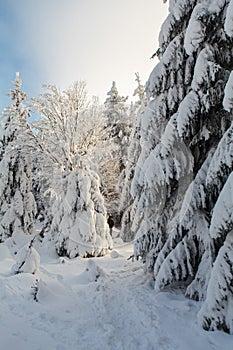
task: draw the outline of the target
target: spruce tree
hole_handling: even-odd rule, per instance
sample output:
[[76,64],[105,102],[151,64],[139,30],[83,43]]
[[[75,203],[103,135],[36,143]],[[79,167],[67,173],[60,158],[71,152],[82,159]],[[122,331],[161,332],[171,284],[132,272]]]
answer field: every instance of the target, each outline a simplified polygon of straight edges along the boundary
[[125,168],[127,159],[127,150],[129,142],[130,129],[131,125],[131,119],[127,113],[128,109],[126,105],[127,97],[120,96],[117,89],[115,80],[113,81],[111,89],[107,94],[108,96],[105,102],[105,107],[104,112],[106,119],[106,123],[107,137],[112,145],[110,152],[110,159],[106,161],[105,166],[102,166],[101,173],[107,192],[106,201],[109,213],[113,216],[116,227],[120,225],[120,220],[122,213],[119,213],[119,195],[121,188],[120,177]]
[[0,240],[4,241],[9,237],[15,237],[21,234],[32,234],[34,231],[34,221],[36,210],[35,201],[32,192],[31,160],[30,149],[27,143],[28,139],[28,128],[27,119],[30,114],[29,108],[25,105],[26,95],[21,89],[22,82],[19,78],[19,73],[16,73],[16,78],[13,84],[14,88],[10,91],[11,103],[10,107],[6,108],[4,112],[4,119],[1,142],[0,177]]
[[83,157],[78,160],[75,168],[64,180],[63,189],[54,204],[52,209],[53,217],[50,233],[55,242],[56,250],[60,256],[67,256],[71,258],[78,256],[85,257],[100,256],[105,255],[112,246],[112,241],[110,236],[106,218],[106,211],[103,197],[100,191],[100,180],[94,169],[93,165],[87,157]]
[[147,93],[150,101],[143,117],[145,128],[141,127],[142,149],[137,164],[133,182],[139,195],[139,199],[133,224],[137,226],[137,233],[135,247],[135,256],[141,257],[146,264],[146,270],[154,272],[155,288],[158,292],[168,286],[178,285],[182,282],[186,289],[186,295],[197,300],[206,300],[200,316],[204,329],[221,329],[232,333],[231,301],[232,295],[231,276],[229,272],[232,266],[231,242],[232,220],[231,172],[233,168],[232,147],[232,73],[233,66],[232,31],[232,1],[194,1],[170,1],[169,14],[162,27],[159,39],[160,47],[156,53],[161,59],[150,75],[147,85]]
[[138,85],[135,90],[133,95],[139,99],[132,105],[131,111],[131,115],[133,116],[132,128],[129,139],[129,144],[127,154],[126,168],[122,172],[120,178],[120,182],[123,184],[120,193],[120,202],[119,211],[123,213],[121,221],[121,238],[125,241],[129,241],[133,240],[135,232],[133,231],[131,226],[135,213],[135,208],[137,204],[138,196],[134,198],[131,193],[131,189],[132,181],[134,174],[135,170],[135,166],[139,157],[141,149],[140,142],[140,129],[142,116],[146,106],[147,102],[145,91],[145,86],[141,84],[139,73],[136,73],[136,81]]

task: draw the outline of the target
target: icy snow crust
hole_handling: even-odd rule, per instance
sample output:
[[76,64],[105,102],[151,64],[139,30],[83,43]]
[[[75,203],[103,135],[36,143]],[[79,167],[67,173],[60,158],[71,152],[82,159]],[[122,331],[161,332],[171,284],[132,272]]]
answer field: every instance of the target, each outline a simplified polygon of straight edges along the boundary
[[[132,254],[132,244],[115,247],[114,253],[101,258],[86,259],[78,258],[73,259],[59,258],[51,253],[45,254],[46,249],[35,246],[41,255],[40,269],[35,274],[23,273],[12,275],[11,270],[14,260],[5,244],[0,244],[0,263],[1,267],[0,282],[1,313],[0,318],[1,342],[1,349],[34,350],[66,350],[75,349],[82,350],[86,349],[99,350],[105,349],[132,350],[185,350],[189,349],[196,350],[232,350],[233,337],[221,332],[208,333],[202,330],[197,324],[195,320],[201,304],[187,299],[181,293],[170,290],[156,295],[153,289],[150,276],[144,274],[143,264],[126,259]],[[38,279],[37,303],[33,297],[33,289],[33,287]]]

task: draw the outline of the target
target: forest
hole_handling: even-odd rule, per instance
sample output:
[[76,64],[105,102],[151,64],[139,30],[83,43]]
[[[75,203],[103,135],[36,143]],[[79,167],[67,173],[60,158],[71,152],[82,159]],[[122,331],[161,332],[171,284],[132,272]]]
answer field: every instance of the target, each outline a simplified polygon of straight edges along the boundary
[[[17,260],[12,273],[35,273],[39,269],[40,259],[36,246],[53,246],[59,259],[100,258],[114,250],[110,219],[114,222],[115,233],[122,243],[133,242],[132,260],[143,265],[144,273],[153,285],[151,293],[155,294],[163,291],[178,290],[188,299],[203,302],[197,316],[198,324],[205,330],[233,333],[233,105],[233,0],[169,0],[169,13],[162,26],[159,37],[159,46],[153,56],[159,59],[145,84],[141,81],[139,73],[135,73],[135,90],[132,97],[122,96],[117,88],[117,82],[113,81],[104,103],[100,103],[97,97],[89,98],[87,84],[83,81],[75,82],[63,92],[53,85],[44,85],[44,92],[37,97],[29,97],[23,90],[21,75],[17,73],[9,94],[12,103],[3,110],[1,121],[0,159],[0,242],[7,245]],[[21,243],[26,235],[27,245]]]

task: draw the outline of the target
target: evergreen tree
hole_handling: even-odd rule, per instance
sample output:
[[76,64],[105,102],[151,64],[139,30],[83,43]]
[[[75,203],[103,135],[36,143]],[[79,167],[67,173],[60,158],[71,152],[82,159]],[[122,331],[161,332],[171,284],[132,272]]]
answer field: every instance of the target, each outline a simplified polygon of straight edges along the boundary
[[[232,29],[232,2],[226,0],[202,1],[169,1],[169,14],[162,27],[159,39],[160,47],[157,51],[160,61],[151,74],[147,84],[147,93],[150,101],[142,119],[146,128],[141,127],[141,153],[138,160],[133,181],[135,192],[139,198],[133,225],[137,226],[137,233],[135,247],[135,256],[141,257],[146,264],[146,269],[154,273],[156,291],[161,290],[166,286],[179,284],[183,282],[186,287],[186,295],[197,300],[207,300],[200,317],[205,328],[232,331],[231,305],[230,298],[232,291],[230,271],[232,264],[231,244],[232,216],[232,197],[228,195],[231,187],[228,183],[233,168],[232,149],[232,76],[230,72],[233,68]],[[221,227],[221,235],[212,234],[216,227]],[[224,271],[223,278],[220,277],[220,271]],[[222,307],[221,317],[218,310]]]
[[135,170],[135,165],[139,157],[141,148],[140,143],[140,133],[141,119],[147,103],[145,88],[142,84],[138,73],[136,73],[136,81],[138,85],[135,90],[133,95],[138,97],[138,101],[134,104],[131,109],[131,115],[133,115],[133,122],[132,128],[129,139],[129,144],[127,154],[127,159],[126,166],[122,173],[120,177],[120,182],[123,184],[120,193],[120,204],[119,211],[123,213],[121,224],[121,236],[124,241],[131,241],[134,237],[135,232],[132,231],[131,225],[134,217],[135,211],[135,207],[137,203],[138,197],[133,198],[131,194],[131,185]]
[[103,198],[100,192],[100,184],[99,177],[93,169],[91,162],[83,156],[78,162],[76,167],[64,180],[63,190],[54,204],[53,209],[53,218],[50,232],[55,242],[56,249],[59,255],[65,255],[71,258],[78,256],[84,257],[97,256],[101,256],[106,254],[108,249],[112,247],[112,243],[106,219],[106,212]]
[[[58,176],[55,175],[55,171],[53,167],[49,158],[38,149],[38,145],[35,143],[35,149],[32,160],[33,161],[32,178],[32,191],[35,199],[37,210],[36,216],[36,220],[40,223],[40,231],[39,235],[41,240],[43,239],[45,235],[49,230],[51,225],[52,217],[52,208],[53,202],[56,197],[56,193],[53,184],[57,181],[59,182]],[[53,174],[52,177],[47,174]]]
[[113,81],[111,89],[107,94],[109,96],[105,102],[105,110],[104,112],[106,116],[106,121],[107,127],[110,126],[109,137],[113,138],[113,139],[116,144],[121,146],[119,149],[122,166],[124,166],[124,162],[125,150],[123,146],[128,141],[129,129],[130,124],[128,119],[127,112],[127,108],[125,103],[129,97],[124,97],[119,95],[116,85],[115,81]]
[[32,234],[34,231],[34,221],[36,210],[34,198],[32,193],[31,166],[31,161],[30,148],[27,144],[28,136],[28,129],[27,118],[30,114],[29,108],[23,103],[26,99],[26,94],[21,89],[22,84],[19,78],[19,74],[16,72],[16,79],[13,84],[14,88],[10,91],[11,103],[10,107],[6,108],[4,112],[4,119],[1,142],[0,177],[0,240],[4,241],[9,237],[22,234]]
[[113,81],[111,89],[107,94],[108,96],[105,102],[105,108],[104,113],[106,117],[106,123],[107,137],[113,145],[110,151],[110,159],[106,160],[105,164],[100,170],[107,192],[106,202],[107,204],[109,213],[113,216],[115,224],[120,226],[120,221],[121,213],[119,213],[119,196],[121,184],[119,181],[121,173],[125,169],[131,124],[131,120],[127,112],[128,108],[126,105],[127,97],[120,96],[117,89],[115,81]]

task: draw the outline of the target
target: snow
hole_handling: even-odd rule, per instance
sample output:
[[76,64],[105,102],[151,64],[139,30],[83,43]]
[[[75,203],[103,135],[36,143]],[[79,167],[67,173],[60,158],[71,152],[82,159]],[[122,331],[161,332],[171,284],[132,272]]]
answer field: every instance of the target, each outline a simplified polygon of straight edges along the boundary
[[[34,274],[26,273],[12,274],[10,270],[15,261],[5,243],[0,245],[0,287],[1,309],[0,321],[1,339],[1,349],[15,350],[53,350],[88,349],[97,350],[104,349],[133,350],[137,349],[154,350],[217,350],[232,350],[233,336],[221,332],[206,332],[197,324],[196,317],[202,303],[191,301],[183,296],[182,293],[171,289],[162,293],[155,294],[151,281],[151,275],[144,275],[143,264],[127,260],[132,254],[133,244],[115,244],[114,253],[99,258],[85,259],[79,257],[74,259],[60,258],[48,253],[35,241],[35,245],[41,256],[40,269]],[[35,287],[36,283],[38,288],[37,295],[38,301],[34,300]]]
[[214,238],[221,236],[220,233],[225,230],[229,229],[229,226],[233,226],[232,224],[233,220],[233,171],[228,178],[220,194],[213,210],[212,218],[210,228],[210,235]]
[[179,26],[178,23],[185,20],[185,18],[190,11],[193,7],[196,1],[197,0],[170,0],[169,3],[169,13],[166,19],[162,25],[159,36],[159,43],[160,47],[162,47],[170,41],[172,36]]
[[185,97],[182,102],[181,102],[178,110],[177,125],[177,126],[180,138],[181,137],[186,133],[187,133],[187,128],[189,124],[190,120],[194,119],[197,114],[199,113],[200,107],[200,103],[199,98],[197,93],[193,91],[190,91]]
[[225,241],[223,245],[220,249],[212,270],[210,281],[208,285],[207,292],[207,297],[198,315],[198,319],[200,323],[207,330],[213,330],[220,329],[221,327],[232,334],[233,330],[233,295],[231,290],[228,286],[232,285],[232,273],[233,245],[233,231],[230,231],[227,236]]
[[233,73],[232,71],[225,87],[224,94],[223,105],[226,110],[230,112],[232,110],[233,106]]
[[169,6],[169,11],[173,13],[177,21],[181,20],[184,15],[188,12],[195,2],[194,0],[177,0],[175,1],[170,1]]
[[[163,92],[167,90],[167,77],[169,76],[171,80],[171,75],[176,71],[178,72],[182,66],[181,64],[183,60],[182,55],[184,54],[179,49],[183,38],[181,34],[181,36],[176,37],[171,41],[169,45],[166,49],[161,60],[155,67],[152,71],[149,77],[147,84],[146,89],[148,101],[150,97],[158,97],[159,93]],[[176,86],[177,82],[174,81],[171,85],[171,87]]]
[[213,50],[209,47],[204,49],[199,53],[199,54],[197,58],[194,70],[194,74],[193,79],[191,86],[194,91],[198,92],[203,85],[204,87],[207,82],[209,86],[209,81],[215,81],[215,76],[218,71],[220,67],[220,66],[215,63],[214,60],[214,55]]
[[209,8],[210,13],[216,13],[218,16],[220,12],[221,12],[225,5],[227,1],[230,1],[228,0],[213,0],[215,1],[210,1]]
[[34,274],[39,268],[40,262],[40,256],[36,250],[31,245],[31,243],[24,245],[17,253],[16,256],[16,263],[12,268],[12,272],[17,274],[18,273],[30,273]]
[[228,6],[226,14],[226,18],[224,28],[226,32],[228,35],[228,36],[232,37],[233,35],[233,0],[231,0]]
[[175,19],[174,15],[170,13],[167,17],[163,24],[162,23],[161,29],[159,35],[159,44],[161,48],[163,44],[168,42],[173,28],[174,28],[175,23]]
[[206,179],[206,184],[210,187],[214,185],[221,189],[222,187],[221,178],[223,175],[226,179],[227,174],[231,171],[233,164],[233,121],[230,127],[226,131],[222,137],[211,160]]
[[205,35],[205,28],[201,21],[200,20],[201,18],[208,15],[207,12],[207,4],[197,4],[195,8],[192,13],[191,18],[188,25],[185,37],[184,44],[185,49],[188,55],[190,55],[198,49],[199,45],[203,42]]
[[[192,13],[187,29],[184,42],[184,46],[186,51],[188,55],[191,55],[198,50],[200,44],[204,42],[206,28],[205,23],[207,18],[211,16],[217,19],[220,13],[223,9],[226,3],[226,0],[213,0],[209,1],[207,0],[197,4]],[[225,24],[225,30],[230,37],[232,34],[232,8],[231,3],[228,8],[226,21]]]

